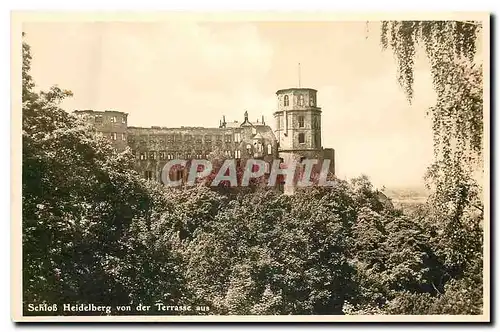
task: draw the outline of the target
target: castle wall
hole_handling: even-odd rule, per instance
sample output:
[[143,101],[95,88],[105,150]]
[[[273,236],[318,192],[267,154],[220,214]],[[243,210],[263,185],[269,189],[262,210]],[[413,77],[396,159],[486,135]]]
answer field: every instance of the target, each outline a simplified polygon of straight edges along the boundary
[[121,112],[108,110],[104,111],[83,110],[81,111],[75,111],[76,114],[83,117],[93,125],[97,134],[107,138],[110,140],[115,149],[122,152],[127,146],[127,120],[128,114]]
[[[277,156],[277,143],[270,127],[262,125],[249,130],[245,128],[206,128],[198,127],[164,128],[158,127],[146,128],[128,127],[128,143],[136,160],[137,170],[147,177],[160,180],[162,168],[168,160],[177,159],[187,160],[192,159],[246,159],[251,158],[262,159],[271,163]],[[259,138],[254,137],[258,134]]]

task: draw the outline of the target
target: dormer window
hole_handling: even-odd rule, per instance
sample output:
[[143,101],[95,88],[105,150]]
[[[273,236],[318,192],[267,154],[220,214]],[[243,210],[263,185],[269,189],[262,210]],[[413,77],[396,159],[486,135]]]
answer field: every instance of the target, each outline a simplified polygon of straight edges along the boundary
[[284,106],[289,106],[289,97],[290,96],[286,95],[284,97]]

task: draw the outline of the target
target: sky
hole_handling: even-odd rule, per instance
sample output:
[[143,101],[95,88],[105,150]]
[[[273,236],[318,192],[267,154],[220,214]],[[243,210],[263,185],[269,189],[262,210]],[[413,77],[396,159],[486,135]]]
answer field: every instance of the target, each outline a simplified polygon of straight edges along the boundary
[[322,109],[322,146],[336,149],[336,170],[338,178],[347,179],[366,173],[376,186],[401,187],[422,185],[424,172],[433,160],[431,123],[425,112],[435,101],[428,64],[423,54],[417,54],[415,73],[415,95],[411,106],[397,82],[396,63],[391,51],[382,51],[380,45],[380,27],[378,22],[301,22],[271,21],[203,22],[182,21],[134,22],[46,22],[24,23],[23,30],[32,49],[32,74],[40,90],[55,85],[72,91],[74,96],[63,103],[63,108],[70,112],[76,109],[115,110],[129,113],[128,124],[132,126],[193,126],[216,127],[224,114],[227,121],[242,120],[246,109],[252,122],[263,117],[274,128],[273,112],[277,109],[276,90],[299,85],[299,62],[301,87],[318,89],[317,103]]

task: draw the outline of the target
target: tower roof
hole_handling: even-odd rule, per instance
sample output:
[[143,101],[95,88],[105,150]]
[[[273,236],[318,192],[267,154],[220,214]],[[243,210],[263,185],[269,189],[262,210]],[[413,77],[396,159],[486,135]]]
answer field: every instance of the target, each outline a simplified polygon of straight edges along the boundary
[[317,90],[310,88],[304,88],[294,87],[296,88],[291,88],[281,89],[276,92],[277,95],[283,93],[293,91],[310,91],[317,92]]

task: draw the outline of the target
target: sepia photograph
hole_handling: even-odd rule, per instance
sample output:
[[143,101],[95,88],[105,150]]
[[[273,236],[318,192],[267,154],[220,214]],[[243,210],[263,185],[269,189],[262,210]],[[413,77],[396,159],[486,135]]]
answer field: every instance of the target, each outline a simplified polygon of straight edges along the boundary
[[148,322],[247,322],[251,321],[310,322],[490,322],[490,16],[486,13],[371,14],[295,13],[73,13],[13,12],[11,17],[12,89],[11,132],[12,151],[11,286],[12,320],[18,322]]

